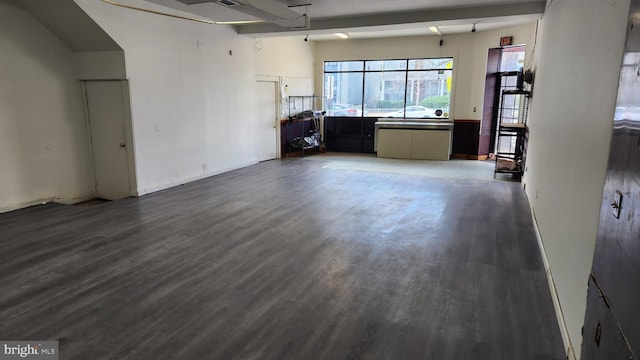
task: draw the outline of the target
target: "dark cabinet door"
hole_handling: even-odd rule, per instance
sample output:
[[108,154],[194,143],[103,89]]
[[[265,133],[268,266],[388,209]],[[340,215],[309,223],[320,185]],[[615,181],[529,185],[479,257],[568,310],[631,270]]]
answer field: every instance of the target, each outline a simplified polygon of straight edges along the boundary
[[374,123],[378,120],[375,118],[349,117],[325,117],[325,143],[327,151],[347,152],[370,153],[374,153]]
[[[635,351],[640,351],[640,316],[637,311],[640,304],[640,186],[638,182],[640,175],[640,129],[634,129],[634,124],[625,124],[613,130],[609,162],[603,195],[595,253],[593,262],[592,273],[601,290],[606,297],[627,340]],[[586,319],[591,315],[587,312]]]
[[[636,15],[640,10],[640,0],[631,0],[630,22],[634,26],[629,26],[624,62],[621,70],[616,111],[614,117],[609,159],[602,200],[597,238],[588,297],[588,305],[585,318],[582,359],[629,359],[629,355],[621,349],[626,347],[636,354],[640,354],[640,316],[638,310],[640,303],[640,95],[640,85],[638,81],[638,70],[640,64],[640,20]],[[600,337],[599,345],[594,345],[593,336]],[[620,336],[615,336],[616,330]]]
[[581,355],[582,360],[598,360],[602,359],[621,360],[634,360],[632,354],[618,326],[615,318],[607,305],[606,301],[592,277],[589,282],[587,309],[587,316],[583,328],[583,338]]

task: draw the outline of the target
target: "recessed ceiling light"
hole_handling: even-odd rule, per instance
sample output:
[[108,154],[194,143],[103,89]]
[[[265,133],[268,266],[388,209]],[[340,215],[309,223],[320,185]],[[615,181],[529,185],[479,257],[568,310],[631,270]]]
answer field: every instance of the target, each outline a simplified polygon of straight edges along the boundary
[[217,2],[220,4],[227,6],[239,6],[240,4],[232,0],[218,0]]
[[347,39],[350,37],[347,34],[343,33],[334,33],[334,35],[342,39]]

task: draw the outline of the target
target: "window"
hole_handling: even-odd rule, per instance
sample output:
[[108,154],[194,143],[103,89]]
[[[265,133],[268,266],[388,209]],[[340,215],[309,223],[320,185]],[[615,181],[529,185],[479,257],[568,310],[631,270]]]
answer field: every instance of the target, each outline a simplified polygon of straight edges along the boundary
[[500,145],[501,149],[498,149],[498,141],[497,141],[499,129],[497,125],[497,117],[501,116],[503,122],[511,123],[517,122],[520,116],[519,112],[520,108],[519,104],[523,100],[524,96],[520,95],[505,97],[509,104],[501,104],[502,98],[500,95],[505,90],[517,90],[521,85],[520,81],[522,81],[521,73],[524,63],[526,46],[519,45],[517,46],[506,47],[500,49],[499,71],[497,74],[499,88],[495,98],[496,103],[496,117],[494,121],[492,143],[494,152],[507,152],[514,151],[516,144],[516,137],[512,138],[510,143],[503,141]]
[[500,72],[518,71],[524,67],[525,53],[525,46],[513,46],[509,47],[502,48],[501,54],[500,67]]
[[332,61],[324,63],[324,87],[325,107],[329,116],[406,117],[413,118],[449,118],[453,64],[453,58],[431,58],[425,59],[347,61]]

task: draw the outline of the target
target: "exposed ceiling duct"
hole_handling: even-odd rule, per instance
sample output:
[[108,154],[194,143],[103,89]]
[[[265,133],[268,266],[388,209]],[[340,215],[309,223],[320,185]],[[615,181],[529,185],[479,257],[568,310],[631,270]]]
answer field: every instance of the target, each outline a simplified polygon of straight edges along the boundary
[[214,3],[242,13],[250,15],[262,20],[273,23],[285,28],[294,29],[304,29],[309,28],[309,19],[306,14],[302,14],[292,10],[288,6],[277,0],[176,0],[182,3],[189,5],[207,3]]

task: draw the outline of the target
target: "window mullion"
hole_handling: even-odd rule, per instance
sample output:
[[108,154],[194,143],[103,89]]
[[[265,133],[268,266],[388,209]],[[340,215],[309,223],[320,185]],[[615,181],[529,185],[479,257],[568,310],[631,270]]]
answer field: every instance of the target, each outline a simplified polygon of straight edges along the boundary
[[365,100],[364,102],[365,92],[366,80],[367,69],[366,64],[367,66],[367,61],[364,61],[362,75],[362,85],[361,104],[361,117],[364,117],[365,111],[364,106],[365,108]]
[[404,100],[404,116],[406,119],[407,102],[407,93],[408,93],[407,89],[408,83],[409,63],[409,59],[406,60],[405,71],[405,81]]

